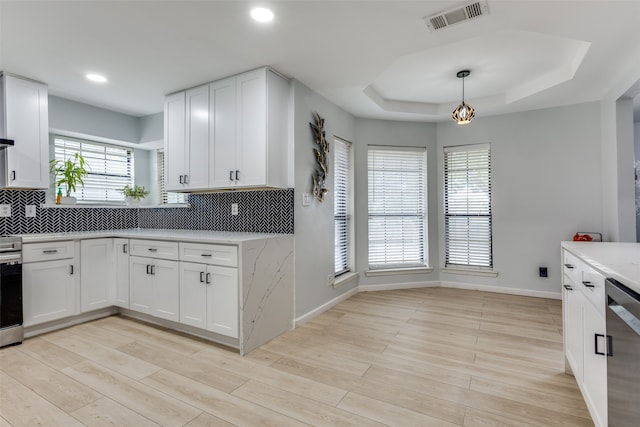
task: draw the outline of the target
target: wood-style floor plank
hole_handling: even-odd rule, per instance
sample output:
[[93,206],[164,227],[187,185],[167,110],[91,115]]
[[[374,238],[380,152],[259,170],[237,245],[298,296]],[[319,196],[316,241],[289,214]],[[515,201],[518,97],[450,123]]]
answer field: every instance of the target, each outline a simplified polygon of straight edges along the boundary
[[191,427],[349,425],[506,427],[593,426],[592,422],[574,378],[564,373],[561,301],[448,288],[418,288],[358,294],[243,357],[226,347],[118,315],[25,340],[21,346],[0,349],[0,427],[34,426],[186,426]]

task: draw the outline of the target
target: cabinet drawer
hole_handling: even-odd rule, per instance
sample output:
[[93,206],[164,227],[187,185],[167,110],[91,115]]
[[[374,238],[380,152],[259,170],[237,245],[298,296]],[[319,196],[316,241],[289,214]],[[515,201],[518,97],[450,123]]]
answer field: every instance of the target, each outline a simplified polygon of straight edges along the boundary
[[26,263],[33,262],[54,260],[72,258],[75,256],[75,246],[73,241],[64,241],[60,242],[35,243],[23,244],[23,262]]
[[564,250],[563,253],[563,273],[576,285],[580,284],[582,277],[581,269],[583,264],[582,261],[568,251]]
[[585,264],[582,269],[582,278],[581,283],[578,284],[586,297],[594,306],[600,315],[604,316],[606,310],[605,297],[605,277],[595,270]]
[[173,242],[149,240],[142,240],[130,239],[130,254],[134,256],[141,256],[155,258],[174,260],[179,260],[178,244],[177,242]]
[[183,261],[193,262],[232,267],[238,267],[238,262],[237,247],[230,245],[218,245],[189,243],[180,243],[180,260]]

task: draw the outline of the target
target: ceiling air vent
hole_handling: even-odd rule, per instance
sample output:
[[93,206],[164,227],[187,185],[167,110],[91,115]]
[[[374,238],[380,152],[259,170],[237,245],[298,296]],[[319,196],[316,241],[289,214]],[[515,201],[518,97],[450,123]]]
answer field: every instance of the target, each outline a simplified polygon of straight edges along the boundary
[[489,13],[487,1],[476,1],[471,3],[461,6],[429,16],[423,18],[430,31],[434,31],[442,29],[457,23],[480,17]]

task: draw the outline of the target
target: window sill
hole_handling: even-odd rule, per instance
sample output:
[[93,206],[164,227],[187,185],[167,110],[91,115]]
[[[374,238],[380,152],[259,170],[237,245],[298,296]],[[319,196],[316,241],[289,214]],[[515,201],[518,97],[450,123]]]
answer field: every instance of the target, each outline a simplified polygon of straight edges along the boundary
[[441,268],[441,272],[448,274],[467,275],[476,276],[493,277],[497,277],[499,273],[497,271],[481,269],[463,268]]
[[380,276],[394,275],[407,274],[418,274],[431,273],[434,269],[427,267],[414,267],[410,268],[397,268],[389,269],[369,270],[365,272],[365,276],[369,277]]
[[90,208],[95,209],[99,208],[104,209],[155,209],[178,208],[190,208],[191,204],[176,204],[135,206],[131,206],[124,204],[109,204],[87,203],[81,203],[69,205],[48,204],[46,203],[39,206],[47,209],[51,208],[58,209],[64,208],[67,209],[85,209]]
[[334,279],[332,286],[335,289],[345,285],[350,284],[355,282],[357,283],[359,275],[355,272],[350,272],[341,275]]

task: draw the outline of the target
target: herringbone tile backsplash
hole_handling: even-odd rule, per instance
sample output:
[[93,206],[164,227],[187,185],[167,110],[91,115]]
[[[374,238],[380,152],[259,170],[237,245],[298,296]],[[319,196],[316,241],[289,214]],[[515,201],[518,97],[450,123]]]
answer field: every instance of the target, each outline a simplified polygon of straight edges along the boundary
[[[0,218],[0,235],[9,234],[41,233],[138,228],[214,230],[221,231],[258,232],[292,234],[294,229],[294,189],[253,191],[200,194],[189,195],[190,208],[155,208],[151,209],[119,208],[42,208],[41,204],[45,202],[45,191],[18,191],[0,190],[0,204],[11,204],[12,216],[7,218]],[[36,205],[36,218],[25,218],[25,205]],[[231,203],[238,203],[238,216],[231,216]]]

